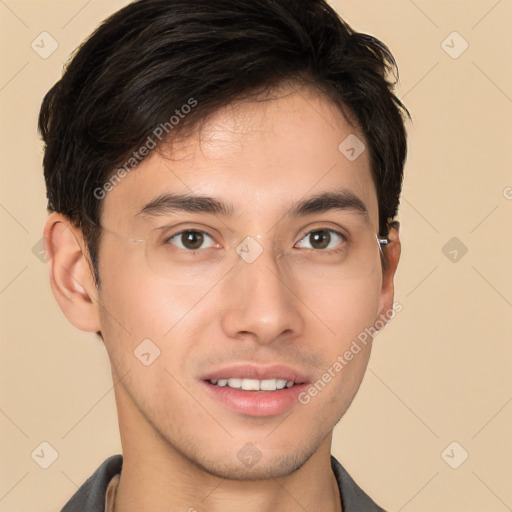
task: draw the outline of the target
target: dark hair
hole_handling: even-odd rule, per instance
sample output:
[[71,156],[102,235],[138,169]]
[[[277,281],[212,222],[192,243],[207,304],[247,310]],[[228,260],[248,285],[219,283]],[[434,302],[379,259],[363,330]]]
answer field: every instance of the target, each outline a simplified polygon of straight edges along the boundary
[[[397,214],[407,148],[404,118],[408,111],[392,92],[399,75],[396,64],[388,48],[375,37],[353,31],[324,0],[139,0],[125,7],[103,22],[73,56],[61,78],[44,97],[39,118],[39,129],[45,142],[44,169],[49,211],[57,211],[81,227],[94,269],[97,287],[100,283],[97,260],[102,202],[97,193],[122,165],[127,170],[138,163],[131,156],[145,143],[158,126],[166,126],[166,139],[182,133],[221,106],[269,90],[289,81],[312,84],[343,109],[348,108],[367,140],[379,204],[379,226],[381,235],[387,235],[389,220]],[[179,108],[192,102],[195,106],[175,124],[169,121]]]

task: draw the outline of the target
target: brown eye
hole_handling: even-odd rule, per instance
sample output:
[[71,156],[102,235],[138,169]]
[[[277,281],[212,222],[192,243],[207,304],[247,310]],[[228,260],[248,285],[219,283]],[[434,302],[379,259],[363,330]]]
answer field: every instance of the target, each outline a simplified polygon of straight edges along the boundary
[[298,246],[302,248],[308,248],[318,250],[332,249],[344,241],[344,237],[342,234],[330,229],[319,229],[310,232],[305,235],[303,239],[299,242]]
[[[213,245],[213,240],[211,236],[204,232],[196,230],[184,230],[168,238],[167,242],[175,245],[182,249],[193,251],[210,247]],[[206,243],[206,247],[201,247]]]
[[310,242],[315,249],[325,249],[329,245],[331,238],[329,231],[316,231],[316,232],[309,234]]

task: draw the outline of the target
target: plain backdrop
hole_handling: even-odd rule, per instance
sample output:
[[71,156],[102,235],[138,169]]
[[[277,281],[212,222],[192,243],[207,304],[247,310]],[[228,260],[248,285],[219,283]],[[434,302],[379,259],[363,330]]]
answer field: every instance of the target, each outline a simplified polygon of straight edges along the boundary
[[[398,95],[411,111],[413,123],[408,125],[410,146],[400,211],[402,255],[397,275],[395,298],[404,308],[376,338],[369,368],[355,401],[335,431],[333,451],[357,481],[379,504],[391,511],[501,512],[512,508],[512,387],[511,383],[512,243],[512,166],[511,1],[401,1],[333,0],[332,4],[355,29],[375,35],[391,47],[400,68]],[[68,323],[53,298],[39,250],[46,210],[41,143],[35,129],[41,98],[61,75],[62,67],[76,46],[107,16],[128,2],[119,0],[1,0],[0,5],[0,92],[1,126],[0,220],[1,234],[0,291],[1,330],[0,379],[0,512],[57,511],[107,456],[121,451],[109,365],[105,350],[93,334],[80,332]],[[41,468],[36,455],[42,449],[58,458],[46,469]]]

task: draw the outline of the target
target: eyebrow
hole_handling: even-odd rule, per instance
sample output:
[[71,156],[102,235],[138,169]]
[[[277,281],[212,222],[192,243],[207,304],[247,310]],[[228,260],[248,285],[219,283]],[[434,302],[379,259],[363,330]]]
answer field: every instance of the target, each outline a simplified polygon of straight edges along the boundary
[[[172,213],[180,212],[210,214],[233,218],[235,210],[233,205],[209,196],[201,196],[189,194],[181,194],[165,193],[155,198],[143,206],[136,216],[161,216]],[[337,191],[320,193],[310,197],[294,202],[285,215],[293,217],[299,217],[313,214],[324,213],[335,210],[349,211],[368,218],[368,211],[364,203],[358,196],[348,189],[344,189]]]

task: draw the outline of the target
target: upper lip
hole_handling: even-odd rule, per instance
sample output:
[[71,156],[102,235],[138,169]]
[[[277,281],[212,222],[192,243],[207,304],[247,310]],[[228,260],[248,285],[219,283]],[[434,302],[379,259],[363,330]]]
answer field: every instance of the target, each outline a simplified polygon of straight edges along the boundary
[[214,380],[234,378],[244,378],[261,380],[270,379],[284,379],[288,381],[292,381],[296,384],[302,384],[310,381],[310,378],[303,372],[286,365],[273,365],[267,366],[251,364],[234,364],[208,373],[203,376],[202,380]]

